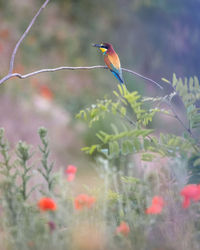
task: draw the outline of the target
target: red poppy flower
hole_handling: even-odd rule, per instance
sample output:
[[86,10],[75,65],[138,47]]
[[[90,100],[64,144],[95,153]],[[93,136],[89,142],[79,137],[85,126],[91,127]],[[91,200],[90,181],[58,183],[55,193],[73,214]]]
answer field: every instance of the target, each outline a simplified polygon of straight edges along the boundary
[[126,222],[122,221],[118,227],[116,229],[116,234],[121,234],[125,236],[129,236],[128,235],[130,231],[130,228],[128,224]]
[[68,165],[67,170],[66,168],[66,173],[69,174],[75,174],[77,172],[77,168],[73,165]]
[[43,211],[47,211],[49,210],[53,211],[57,209],[57,206],[54,200],[50,198],[46,197],[42,198],[41,198],[38,203],[38,205],[39,209]]
[[91,196],[89,196],[86,194],[81,194],[77,196],[74,201],[74,205],[76,210],[81,210],[86,207],[86,208],[90,208],[95,202],[96,201],[95,197]]
[[51,101],[53,98],[53,94],[49,87],[45,85],[41,85],[40,87],[39,85],[39,92],[40,96],[41,96],[45,99],[49,101]]
[[68,166],[65,172],[67,173],[67,179],[70,183],[71,182],[74,180],[76,172],[77,172],[77,168],[76,167],[72,165],[68,165]]
[[192,184],[188,184],[190,185],[186,185],[181,191],[181,194],[184,198],[182,205],[183,208],[188,208],[190,205],[191,201],[192,201],[196,202],[200,200],[200,185]]
[[159,205],[163,207],[164,205],[164,201],[162,197],[160,196],[154,196],[152,200],[152,204],[155,205]]
[[164,201],[162,197],[160,196],[154,196],[152,200],[152,202],[151,206],[146,209],[146,214],[157,214],[161,213],[164,206]]

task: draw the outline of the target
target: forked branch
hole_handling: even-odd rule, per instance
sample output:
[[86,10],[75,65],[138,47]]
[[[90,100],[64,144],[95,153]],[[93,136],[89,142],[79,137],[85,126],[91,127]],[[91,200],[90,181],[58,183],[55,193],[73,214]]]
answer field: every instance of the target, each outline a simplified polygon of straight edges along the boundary
[[44,3],[33,18],[25,31],[17,43],[12,53],[10,63],[9,74],[12,74],[14,65],[15,57],[16,54],[19,47],[21,43],[27,35],[31,28],[35,22],[35,21],[41,12],[46,6],[50,0],[46,0]]

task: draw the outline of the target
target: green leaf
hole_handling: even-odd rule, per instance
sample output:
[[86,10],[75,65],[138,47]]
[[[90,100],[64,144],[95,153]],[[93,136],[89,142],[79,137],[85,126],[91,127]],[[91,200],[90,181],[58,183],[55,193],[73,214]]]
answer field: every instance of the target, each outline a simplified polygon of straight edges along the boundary
[[84,147],[80,150],[88,154],[92,155],[94,152],[99,151],[100,145],[98,144],[94,144],[96,145],[93,145],[89,147]]
[[175,73],[173,74],[172,85],[175,87],[177,83],[177,81],[176,74]]
[[200,87],[198,78],[195,76],[194,77],[194,87],[195,89],[199,89],[199,87]]
[[110,156],[114,157],[112,156],[118,156],[120,151],[118,142],[116,141],[112,142],[110,142],[109,145],[109,152]]
[[170,84],[171,84],[171,82],[165,78],[161,78],[161,80]]
[[194,161],[193,166],[195,167],[200,166],[200,158],[198,158]]
[[120,109],[120,113],[124,116],[126,115],[126,108],[122,106]]
[[87,115],[85,111],[83,110],[81,110],[76,116],[77,119],[84,119],[86,122],[87,118]]
[[156,156],[152,154],[148,153],[143,153],[142,156],[142,161],[153,161],[153,160]]
[[144,138],[144,142],[143,143],[145,152],[147,149],[148,151],[149,146],[150,148],[151,143],[149,139]]
[[130,176],[122,176],[121,178],[122,182],[126,183],[127,184],[139,184],[141,182],[140,179]]
[[122,154],[125,155],[129,154],[133,152],[133,144],[128,140],[124,141],[122,143]]
[[133,140],[133,144],[136,152],[139,152],[140,151],[142,147],[141,148],[141,143],[139,139],[138,138],[134,138]]

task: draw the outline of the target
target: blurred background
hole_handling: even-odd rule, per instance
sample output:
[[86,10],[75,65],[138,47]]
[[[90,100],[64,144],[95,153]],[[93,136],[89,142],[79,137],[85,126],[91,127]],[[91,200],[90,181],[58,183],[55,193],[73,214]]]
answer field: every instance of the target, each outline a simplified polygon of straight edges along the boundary
[[[180,77],[198,76],[200,65],[200,48],[199,44],[200,38],[200,18],[199,14],[200,0],[186,0],[114,0],[51,0],[36,21],[29,34],[20,46],[15,61],[15,72],[26,73],[40,69],[62,66],[88,66],[104,64],[102,54],[90,45],[95,42],[108,42],[112,43],[120,58],[123,67],[136,71],[159,82],[165,87],[163,91],[151,84],[124,72],[124,77],[130,91],[137,90],[141,95],[156,96],[163,96],[171,91],[161,79],[163,77],[170,80],[174,72]],[[106,97],[113,98],[112,90],[117,89],[116,79],[107,71],[99,69],[91,71],[60,71],[53,73],[45,73],[25,80],[11,79],[0,87],[0,126],[5,128],[7,137],[13,146],[19,140],[24,140],[33,145],[37,145],[39,141],[37,134],[38,127],[44,126],[48,129],[52,152],[58,168],[71,164],[77,165],[83,169],[90,166],[90,162],[80,150],[82,146],[89,145],[95,142],[95,129],[109,127],[108,121],[103,124],[97,124],[95,128],[89,130],[81,123],[75,119],[75,115],[82,109],[92,104],[98,99]],[[38,0],[0,0],[0,76],[3,77],[8,71],[10,56],[16,43],[37,11],[44,1]],[[165,130],[164,122],[160,120],[162,130]],[[170,130],[178,131],[180,127],[168,128]]]

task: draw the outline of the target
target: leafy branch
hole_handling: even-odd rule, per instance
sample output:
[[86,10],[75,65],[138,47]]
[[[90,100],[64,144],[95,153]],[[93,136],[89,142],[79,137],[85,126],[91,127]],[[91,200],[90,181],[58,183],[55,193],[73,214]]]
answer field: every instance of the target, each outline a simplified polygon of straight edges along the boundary
[[[17,172],[13,165],[10,161],[11,157],[9,153],[9,145],[5,138],[4,137],[4,129],[0,127],[0,152],[2,157],[2,161],[0,161],[0,173],[4,178],[0,186],[1,190],[4,194],[6,203],[6,211],[9,213],[10,217],[14,224],[16,224],[16,219],[15,202],[13,198],[14,196],[16,200],[16,198],[18,190],[19,190],[16,184]],[[3,205],[2,201],[0,200],[2,204],[0,205]]]
[[20,166],[21,169],[22,167],[22,173],[19,173],[19,174],[21,178],[21,185],[19,188],[21,194],[24,200],[26,200],[32,192],[35,189],[31,189],[31,190],[28,194],[27,189],[27,185],[29,180],[32,176],[31,173],[31,169],[32,171],[33,167],[31,164],[29,167],[28,163],[29,159],[33,156],[32,155],[30,152],[30,147],[24,142],[19,141],[17,147],[16,153],[18,157],[18,162]]
[[7,142],[5,141],[4,136],[4,129],[2,128],[0,128],[0,152],[2,156],[2,161],[0,163],[1,170],[0,173],[7,177],[10,176],[10,172],[12,168],[12,165],[10,163],[9,146]]
[[143,98],[136,92],[129,92],[125,87],[118,85],[119,90],[118,92],[114,91],[114,94],[118,100],[114,101],[110,99],[99,100],[89,108],[82,110],[77,114],[77,118],[82,119],[88,123],[90,127],[97,121],[104,119],[107,113],[111,118],[112,114],[116,118],[117,114],[119,119],[115,124],[111,123],[112,133],[108,133],[102,130],[97,132],[96,137],[99,139],[100,143],[83,148],[82,150],[89,154],[92,154],[96,152],[100,152],[104,154],[110,159],[121,156],[119,154],[126,155],[133,153],[142,153],[142,160],[148,161],[152,161],[157,155],[173,157],[177,155],[186,155],[190,152],[192,147],[196,152],[198,149],[194,139],[192,137],[186,138],[188,137],[183,138],[175,135],[167,135],[165,136],[161,134],[157,137],[153,135],[154,130],[149,128],[149,126],[152,121],[155,114],[162,113],[174,117],[173,113],[168,110],[161,109],[157,106],[151,108],[147,108],[146,102],[151,101],[152,103],[161,102],[163,98]]
[[45,128],[41,127],[39,130],[39,134],[42,144],[42,146],[39,146],[39,148],[42,154],[42,158],[41,163],[42,165],[38,170],[41,174],[47,183],[49,192],[52,191],[53,187],[53,186],[55,179],[54,175],[52,174],[53,166],[53,161],[52,163],[48,163],[49,151],[49,147],[47,137],[47,131]]

